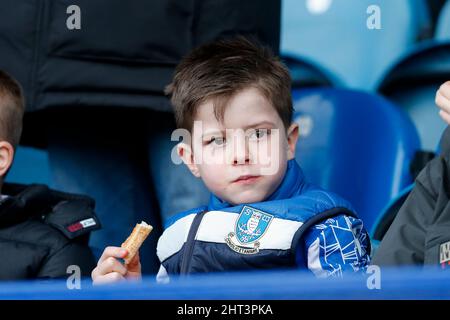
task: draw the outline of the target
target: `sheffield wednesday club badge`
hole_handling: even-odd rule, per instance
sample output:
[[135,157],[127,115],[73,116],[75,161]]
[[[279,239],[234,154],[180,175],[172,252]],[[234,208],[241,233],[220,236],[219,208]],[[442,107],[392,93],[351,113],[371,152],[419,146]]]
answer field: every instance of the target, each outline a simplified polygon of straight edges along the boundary
[[258,240],[264,235],[273,219],[273,215],[264,212],[244,205],[239,215],[235,225],[234,232],[230,232],[225,239],[228,246],[235,252],[243,254],[254,254],[258,253],[260,244]]

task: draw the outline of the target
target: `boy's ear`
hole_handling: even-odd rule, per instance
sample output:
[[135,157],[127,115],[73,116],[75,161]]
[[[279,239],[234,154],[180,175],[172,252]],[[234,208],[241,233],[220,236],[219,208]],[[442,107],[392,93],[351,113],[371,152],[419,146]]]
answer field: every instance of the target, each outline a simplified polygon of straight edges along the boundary
[[290,160],[295,158],[295,152],[298,139],[299,135],[299,125],[296,123],[292,123],[288,129],[287,132],[288,146],[287,155],[287,159]]
[[179,156],[182,160],[184,164],[188,167],[191,172],[195,177],[200,178],[200,174],[198,166],[195,163],[193,154],[191,146],[185,143],[181,142],[177,144],[177,152]]
[[12,145],[9,142],[5,141],[0,141],[0,177],[3,177],[7,172],[11,166],[14,156],[14,149]]

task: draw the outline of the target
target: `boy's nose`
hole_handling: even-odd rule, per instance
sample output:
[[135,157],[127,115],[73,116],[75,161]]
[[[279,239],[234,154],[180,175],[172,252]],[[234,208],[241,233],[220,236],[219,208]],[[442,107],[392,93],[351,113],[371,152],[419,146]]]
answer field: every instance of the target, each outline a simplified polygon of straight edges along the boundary
[[234,165],[249,164],[250,162],[250,157],[248,156],[248,152],[246,152],[244,156],[242,156],[238,155],[234,157],[233,164]]
[[233,165],[249,164],[250,163],[250,159],[249,144],[246,137],[244,136],[239,136],[234,138],[232,150],[232,157],[231,161]]

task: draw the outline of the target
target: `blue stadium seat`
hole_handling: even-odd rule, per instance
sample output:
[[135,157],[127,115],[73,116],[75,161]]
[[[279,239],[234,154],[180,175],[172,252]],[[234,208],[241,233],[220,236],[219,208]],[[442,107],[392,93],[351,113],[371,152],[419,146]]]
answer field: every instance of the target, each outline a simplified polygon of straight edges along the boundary
[[[287,305],[268,300],[349,300],[343,302],[339,301],[333,305],[354,305],[358,303],[350,300],[419,300],[450,300],[450,278],[447,272],[434,268],[425,269],[421,266],[405,268],[382,267],[380,290],[374,288],[375,282],[373,277],[378,271],[374,268],[358,273],[348,273],[341,279],[330,279],[326,281],[314,277],[312,273],[299,270],[271,270],[263,271],[202,273],[178,277],[171,277],[171,282],[164,284],[157,284],[154,276],[145,276],[142,281],[121,282],[111,285],[93,286],[89,278],[82,278],[78,288],[73,286],[77,285],[76,278],[72,275],[66,279],[48,280],[6,281],[0,282],[0,300],[158,300],[146,302],[146,308],[156,307],[167,312],[165,318],[174,319],[233,319],[237,318],[250,319],[292,319],[291,314],[296,311],[300,302],[292,301]],[[170,316],[185,305],[191,308],[196,305],[211,306],[210,318],[206,314]],[[248,300],[258,300],[259,308],[266,311],[269,304],[274,314],[252,310],[246,312],[245,306],[257,305]],[[116,308],[115,313],[120,319],[129,316],[129,308]],[[16,315],[25,308],[14,309]],[[98,306],[89,302],[91,308]],[[206,300],[199,303],[191,300]],[[242,309],[234,302],[238,300]],[[317,303],[306,301],[320,307]],[[222,311],[226,311],[225,316],[221,315]],[[171,300],[169,303],[159,300]],[[107,305],[116,305],[115,301]],[[238,316],[243,313],[249,316]],[[224,303],[223,300],[232,300]]]
[[317,65],[313,62],[303,57],[289,55],[285,56],[281,56],[283,61],[289,69],[292,79],[292,88],[319,87],[339,87],[343,86],[342,80],[338,79],[336,75],[331,74],[328,70],[323,69],[321,66]]
[[405,187],[413,181],[408,167],[416,151],[420,149],[419,139],[415,127],[401,109],[381,97],[362,92],[339,89],[304,89],[293,91],[295,114],[294,121],[300,124],[300,138],[297,146],[296,157],[308,180],[326,189],[337,193],[351,201],[369,232],[383,207]]
[[14,162],[5,180],[7,182],[27,184],[35,183],[50,184],[50,170],[48,156],[45,150],[28,147],[19,146],[16,151]]
[[[194,274],[187,277],[172,277],[169,284],[156,284],[154,276],[145,276],[142,281],[123,282],[112,285],[92,285],[90,278],[81,279],[78,289],[74,274],[66,279],[50,280],[6,281],[0,282],[0,300],[163,300],[174,300],[170,304],[162,302],[155,302],[145,305],[150,307],[162,305],[160,309],[166,311],[166,318],[189,319],[201,319],[206,316],[181,315],[177,317],[168,316],[176,313],[179,307],[183,307],[186,299],[187,306],[201,305],[206,306],[218,306],[212,309],[209,318],[224,319],[242,318],[255,319],[289,319],[296,306],[288,303],[288,312],[283,312],[286,305],[264,300],[288,300],[333,299],[337,300],[412,299],[435,300],[450,299],[450,291],[448,287],[450,274],[436,268],[410,267],[395,268],[383,267],[381,275],[381,290],[373,290],[375,271],[373,267],[365,273],[348,273],[341,279],[330,280],[317,279],[309,272],[298,270],[254,270],[250,272],[229,272]],[[232,300],[227,309],[228,315],[244,314],[244,307],[240,313],[234,301],[238,301],[242,306],[249,305],[249,300],[261,300],[257,302],[265,311],[270,304],[275,317],[270,313],[249,313],[248,317],[238,316],[221,316],[223,310],[224,302],[211,300]],[[123,318],[129,315],[129,308],[118,308],[114,312]],[[340,302],[334,305],[355,305],[354,301]],[[192,300],[206,300],[200,303]],[[16,315],[20,310],[14,309]],[[97,307],[90,302],[89,306]],[[43,304],[39,302],[34,305]]]
[[[317,63],[335,74],[345,82],[348,87],[371,90],[382,72],[398,57],[411,47],[418,39],[426,37],[431,31],[431,21],[429,11],[425,0],[320,0],[282,0],[281,53],[285,55],[300,55]],[[367,20],[373,12],[367,13],[368,7],[375,4],[380,8],[381,29],[371,30],[367,28]]]
[[446,41],[450,40],[450,1],[447,0],[447,1],[444,7],[443,7],[439,16],[437,24],[436,29],[435,39],[439,41]]
[[438,110],[435,104],[435,97],[436,91],[442,83],[450,79],[450,42],[444,43],[428,42],[420,45],[416,49],[399,60],[385,75],[379,85],[378,92],[392,100],[401,107],[408,113],[418,130],[421,141],[422,148],[426,150],[434,151],[447,124],[439,117]]

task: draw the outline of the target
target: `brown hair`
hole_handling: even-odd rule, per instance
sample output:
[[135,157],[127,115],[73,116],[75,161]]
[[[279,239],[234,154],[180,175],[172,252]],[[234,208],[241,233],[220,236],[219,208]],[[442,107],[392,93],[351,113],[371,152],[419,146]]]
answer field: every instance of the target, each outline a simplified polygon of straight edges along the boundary
[[176,123],[178,127],[191,131],[197,107],[207,100],[213,99],[214,110],[216,118],[221,121],[225,110],[225,106],[229,99],[240,90],[250,87],[256,87],[273,105],[287,129],[291,123],[293,111],[291,93],[291,78],[288,70],[284,64],[274,55],[270,49],[259,44],[256,40],[240,36],[230,39],[224,39],[200,46],[182,59],[176,69],[172,83],[167,86],[165,92],[171,96],[171,101],[174,107]]
[[0,69],[0,139],[10,142],[14,147],[19,144],[19,142],[22,130],[22,122],[25,106],[21,87],[18,82],[5,72]]

